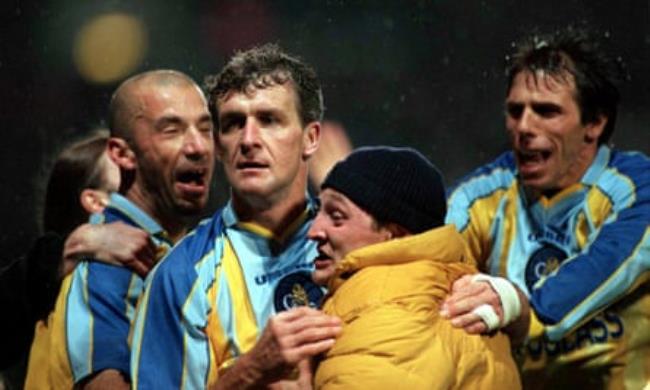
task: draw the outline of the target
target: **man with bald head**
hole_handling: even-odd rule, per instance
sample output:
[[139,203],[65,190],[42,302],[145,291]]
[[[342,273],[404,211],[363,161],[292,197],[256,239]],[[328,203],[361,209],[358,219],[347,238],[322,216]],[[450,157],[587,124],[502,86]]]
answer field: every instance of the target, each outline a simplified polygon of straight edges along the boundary
[[[110,121],[111,137],[108,143],[108,155],[120,167],[121,181],[119,193],[113,194],[103,214],[92,216],[96,223],[120,221],[145,230],[156,247],[158,259],[187,231],[188,224],[205,206],[214,163],[213,125],[205,97],[197,85],[187,75],[171,70],[157,70],[136,75],[122,83],[113,95],[110,105]],[[47,345],[34,344],[32,348],[47,348],[48,367],[29,367],[28,382],[43,388],[71,388],[75,386],[90,388],[128,388],[130,384],[128,335],[136,303],[143,289],[143,280],[128,268],[92,261],[83,261],[64,281],[49,326],[51,333]]]

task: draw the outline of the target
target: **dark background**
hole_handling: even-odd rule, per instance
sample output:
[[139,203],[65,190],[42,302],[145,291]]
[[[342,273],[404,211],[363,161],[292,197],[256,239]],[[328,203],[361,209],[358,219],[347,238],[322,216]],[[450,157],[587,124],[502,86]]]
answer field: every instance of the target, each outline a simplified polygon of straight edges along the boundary
[[[182,70],[201,82],[206,74],[216,73],[235,49],[272,41],[314,65],[324,86],[327,118],[342,122],[355,145],[388,144],[417,147],[441,168],[449,182],[508,147],[503,125],[504,60],[518,36],[536,29],[546,30],[571,23],[595,28],[608,46],[625,64],[630,79],[622,86],[623,101],[613,142],[619,148],[650,152],[650,86],[650,8],[648,0],[612,1],[579,0],[527,1],[504,0],[466,1],[188,1],[166,2],[152,0],[104,1],[51,0],[38,2],[3,2],[0,47],[0,101],[2,116],[0,195],[2,218],[0,234],[1,264],[26,250],[37,233],[43,184],[53,158],[65,143],[102,124],[111,92],[125,76],[142,70],[162,67]],[[81,76],[73,60],[74,44],[85,25],[98,16],[114,11],[131,15],[141,22],[147,38],[141,61],[118,79],[104,83],[94,83]],[[224,199],[227,189],[219,180],[213,207]]]

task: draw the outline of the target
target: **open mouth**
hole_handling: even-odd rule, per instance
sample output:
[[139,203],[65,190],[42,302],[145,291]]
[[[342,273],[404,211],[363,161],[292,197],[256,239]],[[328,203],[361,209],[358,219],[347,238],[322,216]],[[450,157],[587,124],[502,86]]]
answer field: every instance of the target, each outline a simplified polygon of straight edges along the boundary
[[192,194],[203,194],[207,187],[206,178],[208,171],[204,168],[192,168],[188,169],[182,169],[177,172],[175,177],[177,185],[182,191]]
[[330,265],[333,260],[332,259],[332,258],[323,252],[319,251],[317,256],[314,260],[314,265],[316,269],[320,269],[325,268]]
[[550,150],[521,150],[517,152],[517,158],[520,166],[531,166],[541,164],[548,160],[551,155],[552,154]]

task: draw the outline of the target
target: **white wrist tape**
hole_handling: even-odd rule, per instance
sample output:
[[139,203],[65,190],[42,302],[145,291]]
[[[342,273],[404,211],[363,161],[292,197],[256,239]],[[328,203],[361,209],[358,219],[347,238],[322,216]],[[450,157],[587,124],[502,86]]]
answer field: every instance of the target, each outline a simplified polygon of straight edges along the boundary
[[499,325],[499,327],[503,327],[509,324],[519,317],[521,310],[521,303],[516,289],[511,282],[503,278],[491,276],[484,274],[477,274],[473,276],[472,282],[487,282],[492,287],[499,297],[503,311],[503,320]]
[[499,328],[500,323],[499,318],[492,306],[488,304],[482,304],[471,311],[480,317],[486,325],[489,333]]

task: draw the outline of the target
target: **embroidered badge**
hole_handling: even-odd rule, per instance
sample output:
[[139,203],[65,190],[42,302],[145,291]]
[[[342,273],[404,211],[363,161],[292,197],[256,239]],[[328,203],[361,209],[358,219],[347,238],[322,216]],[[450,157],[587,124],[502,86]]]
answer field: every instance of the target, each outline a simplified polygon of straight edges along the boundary
[[556,270],[567,257],[567,254],[562,250],[553,245],[547,243],[532,254],[526,266],[525,276],[526,284],[529,290],[530,291],[538,280],[548,275]]
[[304,272],[298,272],[284,276],[278,283],[275,289],[274,298],[274,303],[276,311],[278,312],[301,306],[308,306],[317,309],[320,305],[324,294],[321,288],[312,281],[310,273]]

